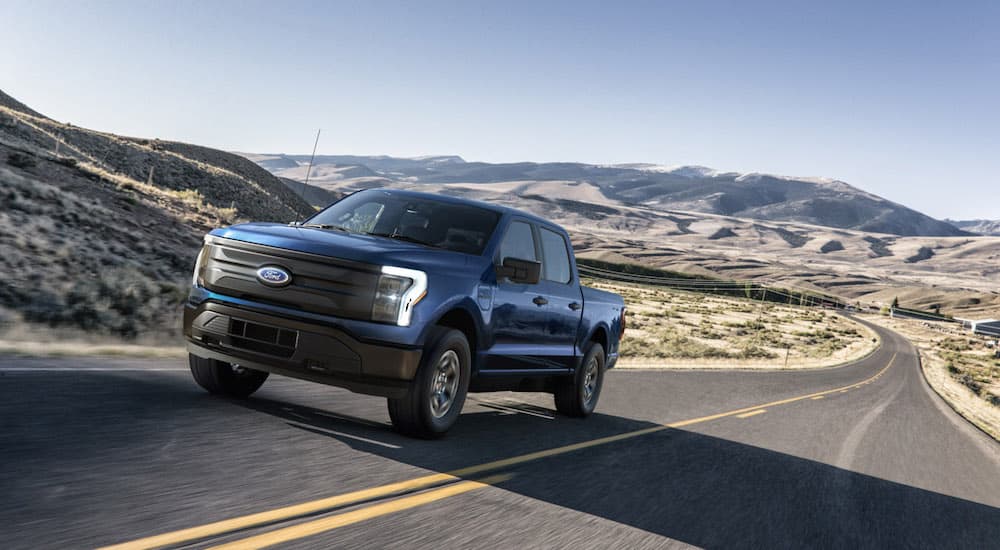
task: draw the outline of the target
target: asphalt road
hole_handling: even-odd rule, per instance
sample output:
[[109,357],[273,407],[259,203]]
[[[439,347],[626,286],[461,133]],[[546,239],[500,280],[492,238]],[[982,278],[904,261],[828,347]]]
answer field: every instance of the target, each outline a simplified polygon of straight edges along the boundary
[[474,394],[454,430],[442,441],[418,441],[399,436],[390,430],[384,400],[273,376],[253,398],[242,402],[211,397],[194,385],[182,361],[86,359],[0,359],[0,548],[83,548],[137,541],[135,546],[210,547],[232,543],[298,548],[625,548],[703,547],[1000,548],[1000,446],[958,417],[925,386],[912,347],[899,337],[880,329],[885,343],[872,357],[851,366],[806,372],[609,372],[597,414],[583,421],[556,416],[545,394]]

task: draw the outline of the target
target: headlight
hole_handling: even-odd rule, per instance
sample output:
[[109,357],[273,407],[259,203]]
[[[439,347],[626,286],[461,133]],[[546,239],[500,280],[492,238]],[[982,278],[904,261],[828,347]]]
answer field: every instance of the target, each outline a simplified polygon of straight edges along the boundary
[[421,271],[389,266],[382,266],[382,274],[379,279],[372,308],[372,320],[376,321],[393,323],[402,326],[409,326],[413,307],[426,295],[427,285],[427,278],[425,273]]
[[202,248],[197,257],[192,278],[192,286],[198,286],[196,287],[204,286],[204,281],[202,271],[204,264],[209,252],[210,242],[208,237],[206,237]]

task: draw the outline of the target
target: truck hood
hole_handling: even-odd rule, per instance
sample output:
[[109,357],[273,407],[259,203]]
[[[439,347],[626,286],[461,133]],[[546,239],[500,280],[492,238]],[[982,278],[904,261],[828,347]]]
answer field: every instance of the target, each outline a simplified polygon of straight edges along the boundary
[[466,265],[476,257],[457,252],[437,249],[394,239],[313,228],[306,228],[274,223],[247,223],[211,231],[209,235],[324,256],[378,265],[392,265],[419,269],[456,267]]

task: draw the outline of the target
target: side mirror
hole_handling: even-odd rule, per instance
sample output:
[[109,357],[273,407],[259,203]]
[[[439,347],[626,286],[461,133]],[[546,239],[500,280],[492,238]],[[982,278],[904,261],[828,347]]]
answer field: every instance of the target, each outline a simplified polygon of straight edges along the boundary
[[533,261],[508,257],[503,260],[502,265],[497,267],[497,276],[509,279],[512,282],[518,284],[536,284],[540,281],[541,263],[537,261]]

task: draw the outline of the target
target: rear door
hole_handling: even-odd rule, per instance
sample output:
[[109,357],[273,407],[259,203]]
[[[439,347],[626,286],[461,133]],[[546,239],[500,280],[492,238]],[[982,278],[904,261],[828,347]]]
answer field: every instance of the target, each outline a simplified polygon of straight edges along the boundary
[[536,236],[541,254],[542,267],[540,283],[532,290],[538,293],[532,299],[534,304],[544,300],[544,309],[546,318],[543,330],[547,358],[557,362],[566,368],[574,368],[576,363],[576,340],[583,312],[583,300],[579,282],[575,279],[570,260],[569,244],[563,233],[545,225],[537,225]]

